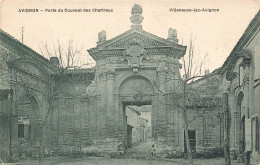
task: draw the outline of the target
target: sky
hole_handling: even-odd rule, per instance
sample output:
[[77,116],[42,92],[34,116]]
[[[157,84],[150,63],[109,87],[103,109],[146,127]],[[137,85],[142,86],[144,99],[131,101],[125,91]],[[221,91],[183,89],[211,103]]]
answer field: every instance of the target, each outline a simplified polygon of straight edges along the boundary
[[[51,47],[59,40],[65,49],[69,40],[73,40],[74,48],[82,48],[82,52],[79,56],[77,61],[80,65],[94,62],[89,55],[87,50],[95,46],[98,39],[98,32],[105,30],[108,40],[130,29],[132,24],[130,20],[132,5],[137,4],[142,5],[144,19],[142,23],[143,30],[166,39],[168,36],[168,29],[171,27],[176,29],[178,34],[179,43],[188,47],[191,35],[194,41],[195,55],[195,60],[199,61],[203,59],[206,54],[208,54],[203,63],[203,69],[207,69],[211,72],[222,65],[244,32],[248,25],[260,8],[260,1],[246,0],[227,1],[217,0],[210,0],[206,1],[198,0],[184,0],[180,1],[174,0],[112,0],[108,1],[100,0],[91,0],[89,1],[76,0],[2,0],[0,8],[0,28],[20,41],[22,37],[22,26],[24,30],[23,35],[23,43],[37,52],[41,53],[40,49],[47,43]],[[220,12],[170,12],[170,8],[183,9],[218,9]],[[90,9],[92,12],[45,12],[46,9],[57,9],[64,9]],[[93,12],[93,9],[112,9],[114,12]],[[38,9],[39,12],[19,12],[19,9]]]

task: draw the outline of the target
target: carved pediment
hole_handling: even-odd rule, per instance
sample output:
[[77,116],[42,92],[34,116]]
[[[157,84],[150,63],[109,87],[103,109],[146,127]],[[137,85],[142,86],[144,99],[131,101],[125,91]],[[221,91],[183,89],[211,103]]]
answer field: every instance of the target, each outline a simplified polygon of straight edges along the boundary
[[[131,44],[134,40],[139,41],[142,43],[143,47],[147,52],[147,54],[154,54],[158,53],[163,54],[171,54],[176,56],[180,58],[181,57],[185,54],[186,50],[186,46],[180,45],[176,43],[166,39],[156,36],[141,29],[133,28],[120,35],[109,40],[104,41],[100,42],[97,43],[97,47],[89,49],[88,51],[91,56],[92,57],[96,60],[103,59],[105,55],[112,56],[123,56],[125,52],[126,49],[128,49],[130,42]],[[123,61],[121,60],[114,60],[110,59],[108,60],[117,61]]]
[[97,47],[109,49],[120,48],[127,48],[129,42],[130,42],[133,40],[139,40],[143,43],[144,47],[144,48],[155,47],[171,47],[175,44],[172,42],[167,40],[156,36],[142,30],[132,30],[131,28],[131,30],[110,40],[99,45]]

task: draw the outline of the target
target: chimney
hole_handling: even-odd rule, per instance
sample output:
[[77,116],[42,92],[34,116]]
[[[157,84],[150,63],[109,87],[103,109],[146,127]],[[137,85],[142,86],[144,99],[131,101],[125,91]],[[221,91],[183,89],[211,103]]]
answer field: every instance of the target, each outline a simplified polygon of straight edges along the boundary
[[56,57],[51,57],[50,60],[51,63],[56,66],[59,66],[59,59]]

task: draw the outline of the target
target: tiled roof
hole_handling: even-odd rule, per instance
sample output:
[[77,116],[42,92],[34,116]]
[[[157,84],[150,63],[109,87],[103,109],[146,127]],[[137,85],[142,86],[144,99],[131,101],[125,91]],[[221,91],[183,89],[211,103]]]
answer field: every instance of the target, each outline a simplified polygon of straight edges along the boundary
[[190,98],[187,99],[186,106],[191,107],[201,107],[216,106],[222,105],[222,98],[218,97],[205,97],[201,98],[192,98],[188,99]]

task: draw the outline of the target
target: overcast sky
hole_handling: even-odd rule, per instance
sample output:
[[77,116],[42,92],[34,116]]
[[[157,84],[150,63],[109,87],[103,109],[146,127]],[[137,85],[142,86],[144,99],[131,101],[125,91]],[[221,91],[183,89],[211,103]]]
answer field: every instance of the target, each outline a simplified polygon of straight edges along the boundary
[[[259,1],[238,1],[222,1],[218,0],[204,1],[166,1],[158,0],[150,1],[144,0],[140,1],[136,0],[126,1],[119,0],[105,1],[97,0],[93,1],[65,0],[32,0],[5,0],[1,2],[0,28],[17,39],[21,39],[21,28],[24,27],[24,44],[30,47],[34,50],[40,53],[39,47],[44,43],[48,43],[50,45],[58,40],[60,40],[64,46],[70,38],[80,47],[83,45],[83,51],[79,60],[81,64],[89,62],[87,50],[95,46],[98,39],[98,32],[105,30],[107,35],[108,40],[130,29],[131,25],[130,19],[132,6],[136,3],[142,6],[144,20],[142,24],[143,30],[163,38],[167,38],[169,27],[177,28],[179,43],[188,46],[191,33],[195,38],[195,54],[198,60],[203,58],[208,52],[207,60],[205,60],[204,69],[208,68],[211,71],[221,66],[241,36],[252,19],[260,8]],[[47,9],[66,9],[112,9],[114,12],[43,12]],[[187,9],[209,9],[219,9],[219,12],[170,12],[170,8]],[[21,9],[32,9],[45,10],[42,12],[18,12]]]

